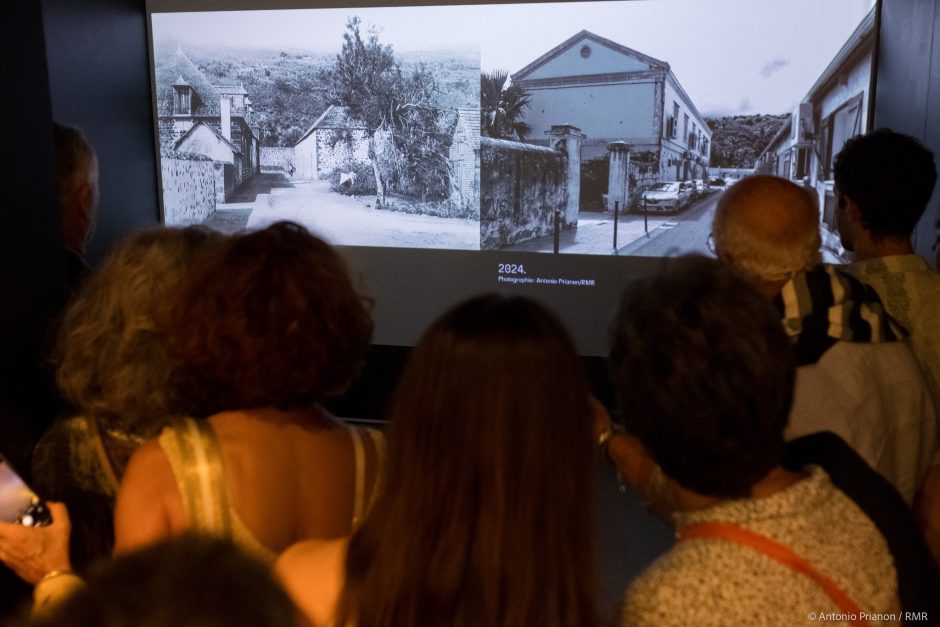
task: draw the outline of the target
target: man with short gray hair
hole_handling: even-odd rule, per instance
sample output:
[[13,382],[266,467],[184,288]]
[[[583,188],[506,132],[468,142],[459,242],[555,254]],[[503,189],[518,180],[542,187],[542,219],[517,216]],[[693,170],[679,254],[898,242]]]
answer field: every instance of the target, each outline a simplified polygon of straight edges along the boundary
[[906,331],[887,314],[873,289],[834,267],[819,263],[819,214],[814,197],[804,189],[784,179],[766,176],[749,177],[725,192],[717,205],[713,228],[717,258],[741,271],[753,280],[759,291],[776,304],[795,352],[799,367],[794,402],[786,434],[789,439],[819,431],[833,431],[847,441],[867,462],[895,485],[910,504],[928,468],[938,461],[936,412],[918,363],[906,339]]

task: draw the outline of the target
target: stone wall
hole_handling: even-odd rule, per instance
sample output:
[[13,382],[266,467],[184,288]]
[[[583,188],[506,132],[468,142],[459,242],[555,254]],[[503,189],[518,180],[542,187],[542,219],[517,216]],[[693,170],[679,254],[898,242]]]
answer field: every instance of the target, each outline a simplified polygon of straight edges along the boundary
[[295,162],[294,147],[261,147],[261,155],[260,159],[261,169],[264,172],[277,172],[275,171],[287,172],[291,164]]
[[164,212],[165,224],[172,226],[201,223],[214,211],[216,202],[216,172],[212,160],[205,156],[169,151],[161,151],[161,160]]
[[565,212],[567,204],[567,159],[562,152],[554,149],[504,140],[481,137],[481,192],[480,215],[481,249],[497,249],[553,233],[555,211]]

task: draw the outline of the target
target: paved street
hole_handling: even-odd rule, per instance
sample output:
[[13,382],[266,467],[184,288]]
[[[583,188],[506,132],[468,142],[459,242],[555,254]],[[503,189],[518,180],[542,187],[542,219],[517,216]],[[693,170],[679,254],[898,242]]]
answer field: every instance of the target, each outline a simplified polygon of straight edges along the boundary
[[[372,207],[372,198],[349,197],[331,192],[326,182],[288,179],[282,174],[263,174],[249,182],[230,203],[219,206],[206,222],[207,226],[223,232],[236,232],[245,228],[261,228],[274,221],[286,219],[297,221],[331,241],[339,244],[459,249],[475,249],[479,247],[479,223],[475,221],[443,218],[377,210]],[[627,214],[619,217],[617,251],[613,248],[613,215],[599,212],[581,212],[578,229],[563,232],[560,237],[560,253],[581,254],[652,256],[673,256],[689,252],[709,253],[706,244],[717,200],[722,192],[716,191],[681,211],[678,216],[667,214],[650,214],[645,228],[643,215]],[[553,252],[553,236],[549,235],[517,244],[505,250],[527,252]]]
[[679,213],[678,217],[672,217],[652,233],[649,239],[639,238],[617,252],[621,255],[648,256],[673,256],[694,252],[711,255],[707,245],[707,239],[710,232],[715,208],[722,191],[713,191],[707,196]]

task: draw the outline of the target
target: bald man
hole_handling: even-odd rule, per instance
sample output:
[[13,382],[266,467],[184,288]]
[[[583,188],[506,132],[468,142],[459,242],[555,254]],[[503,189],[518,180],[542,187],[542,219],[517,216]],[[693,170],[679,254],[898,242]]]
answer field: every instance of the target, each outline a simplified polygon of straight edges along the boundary
[[756,176],[745,179],[725,192],[717,205],[713,228],[716,256],[752,279],[760,292],[776,304],[800,365],[787,434],[788,439],[820,431],[833,431],[847,441],[871,466],[892,482],[910,505],[929,467],[939,462],[935,409],[922,373],[907,340],[905,330],[886,314],[875,290],[833,267],[820,263],[819,213],[814,197],[804,189],[782,178]]

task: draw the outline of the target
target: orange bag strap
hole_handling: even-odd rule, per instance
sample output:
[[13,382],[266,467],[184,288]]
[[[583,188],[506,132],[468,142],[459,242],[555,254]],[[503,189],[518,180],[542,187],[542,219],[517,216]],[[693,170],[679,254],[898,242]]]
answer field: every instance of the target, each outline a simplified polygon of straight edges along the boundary
[[703,522],[691,524],[681,531],[678,537],[679,541],[701,538],[711,538],[720,539],[753,549],[773,559],[793,571],[803,574],[816,582],[843,613],[853,618],[848,621],[851,625],[864,626],[869,625],[868,621],[861,618],[862,613],[859,607],[849,595],[831,579],[816,569],[805,559],[794,552],[789,548],[765,536],[733,524],[720,522]]

